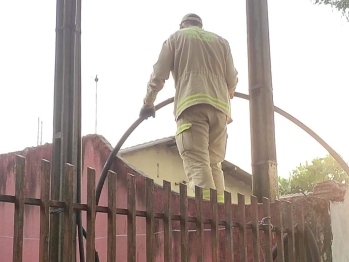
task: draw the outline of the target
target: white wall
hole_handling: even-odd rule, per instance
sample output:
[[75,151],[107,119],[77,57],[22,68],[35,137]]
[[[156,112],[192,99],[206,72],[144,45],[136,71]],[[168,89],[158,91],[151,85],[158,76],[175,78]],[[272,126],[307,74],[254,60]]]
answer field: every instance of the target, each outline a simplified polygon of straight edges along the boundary
[[349,250],[348,246],[349,242],[349,195],[347,190],[343,202],[330,202],[330,211],[332,234],[333,239],[332,242],[332,262],[349,262]]

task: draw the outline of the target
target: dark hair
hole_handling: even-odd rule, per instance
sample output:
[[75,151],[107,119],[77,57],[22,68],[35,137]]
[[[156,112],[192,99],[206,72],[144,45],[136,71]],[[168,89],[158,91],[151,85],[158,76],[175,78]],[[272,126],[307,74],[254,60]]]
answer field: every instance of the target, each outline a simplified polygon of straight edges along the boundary
[[200,22],[191,20],[188,20],[183,23],[184,24],[193,26],[202,27],[202,24]]

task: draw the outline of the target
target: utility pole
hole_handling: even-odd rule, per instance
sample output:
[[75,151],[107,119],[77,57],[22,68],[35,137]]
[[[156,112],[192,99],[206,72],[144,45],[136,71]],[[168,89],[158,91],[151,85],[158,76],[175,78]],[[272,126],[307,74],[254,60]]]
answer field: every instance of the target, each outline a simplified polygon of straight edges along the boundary
[[99,79],[98,78],[96,74],[95,80],[96,86],[95,101],[95,134],[97,134],[97,107],[98,109],[97,105],[98,107],[97,101],[98,103],[97,96],[97,84]]
[[247,0],[247,24],[248,46],[248,53],[250,112],[251,140],[252,162],[253,190],[253,194],[257,197],[259,202],[262,202],[262,198],[266,197],[273,201],[278,198],[278,186],[277,167],[275,137],[274,110],[272,81],[270,51],[268,14],[268,5],[267,0]]
[[[53,135],[52,159],[51,170],[51,199],[63,201],[65,200],[65,165],[67,163],[74,165],[74,191],[78,193],[79,178],[81,174],[81,40],[81,0],[57,0],[56,13],[56,40],[55,63],[54,92]],[[63,242],[63,209],[51,209],[50,230],[50,262],[75,261],[76,237],[76,220],[71,221],[72,231],[72,239],[68,240],[72,244],[73,257],[69,258],[62,254]],[[74,202],[77,202],[77,194],[74,194]]]

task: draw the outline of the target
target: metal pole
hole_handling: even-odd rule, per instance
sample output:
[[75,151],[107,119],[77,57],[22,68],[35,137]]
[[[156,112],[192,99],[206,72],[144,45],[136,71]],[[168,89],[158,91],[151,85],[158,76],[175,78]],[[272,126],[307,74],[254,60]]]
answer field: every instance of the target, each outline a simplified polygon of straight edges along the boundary
[[[60,162],[61,156],[62,123],[62,96],[63,90],[62,86],[63,80],[63,31],[64,9],[64,0],[57,0],[56,9],[56,32],[55,55],[55,65],[54,88],[54,99],[53,122],[53,142],[52,149],[51,172],[51,200],[60,200],[61,182],[60,183],[61,170],[61,166]],[[62,241],[59,230],[61,226],[60,224],[61,216],[57,210],[53,209],[50,218],[50,228],[49,243],[50,262],[58,262],[61,249],[61,245]]]
[[268,17],[268,7],[267,0],[247,0],[247,20],[248,52],[249,84],[250,106],[251,146],[252,158],[253,193],[258,199],[262,203],[262,197],[266,197],[273,201],[278,198],[278,188],[277,167],[275,137],[274,112],[271,66]]
[[95,103],[96,105],[95,108],[96,106],[95,111],[95,134],[97,134],[97,101],[98,103],[97,96],[97,83],[99,79],[98,80],[97,74],[95,78],[96,86],[96,94],[95,94],[96,96],[95,101],[96,99]]
[[[66,162],[74,165],[74,189],[77,193],[77,172],[81,172],[81,107],[81,94],[80,85],[81,81],[80,70],[80,24],[76,24],[80,17],[81,8],[77,8],[77,2],[82,0],[57,0],[56,42],[55,86],[54,101],[52,164],[51,196],[53,200],[65,201],[65,183],[64,172]],[[61,209],[52,209],[52,214],[50,226],[50,262],[75,261],[76,233],[76,220],[75,216],[71,222],[73,232],[72,239],[69,240],[72,246],[74,254],[72,258],[67,258],[62,254],[63,232],[63,214]],[[74,194],[74,203],[76,200],[76,194]]]

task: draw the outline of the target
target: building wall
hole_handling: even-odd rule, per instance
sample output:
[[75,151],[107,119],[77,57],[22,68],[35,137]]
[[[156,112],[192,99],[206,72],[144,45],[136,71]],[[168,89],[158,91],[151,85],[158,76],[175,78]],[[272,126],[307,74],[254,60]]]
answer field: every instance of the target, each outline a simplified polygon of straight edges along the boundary
[[330,206],[331,226],[333,239],[332,242],[332,261],[342,261],[344,262],[349,261],[349,249],[347,248],[348,244],[349,230],[349,219],[348,221],[349,213],[349,194],[346,193],[343,201],[339,202],[335,202],[331,201]]
[[[147,176],[152,178],[157,185],[162,185],[164,179],[165,180],[171,182],[172,190],[179,193],[179,187],[178,183],[184,180],[188,183],[188,181],[184,172],[182,161],[176,147],[169,147],[165,144],[158,145],[121,154],[121,157],[129,164],[142,172]],[[237,193],[249,196],[252,194],[251,187],[235,179],[231,175],[225,176],[226,190],[232,194],[232,202],[237,203]],[[194,192],[192,190],[188,190],[188,196],[194,196]],[[250,203],[250,198],[246,198],[246,203]]]

